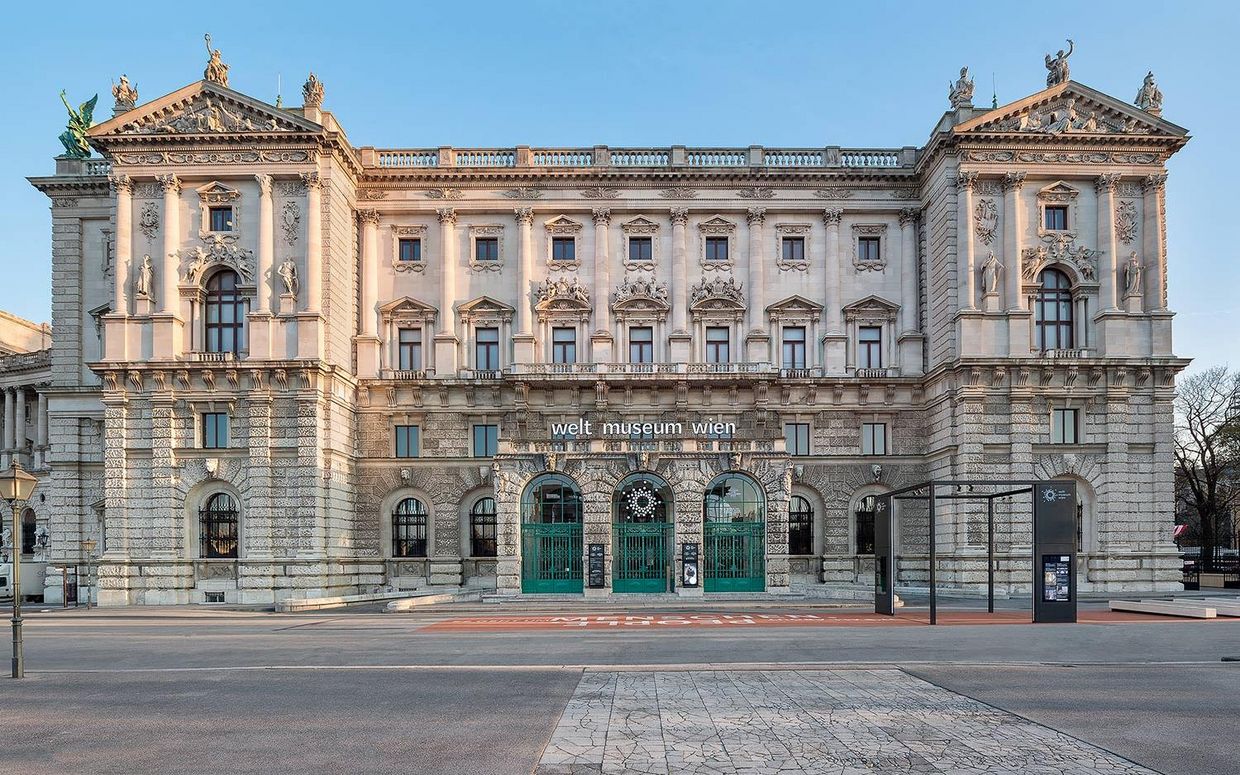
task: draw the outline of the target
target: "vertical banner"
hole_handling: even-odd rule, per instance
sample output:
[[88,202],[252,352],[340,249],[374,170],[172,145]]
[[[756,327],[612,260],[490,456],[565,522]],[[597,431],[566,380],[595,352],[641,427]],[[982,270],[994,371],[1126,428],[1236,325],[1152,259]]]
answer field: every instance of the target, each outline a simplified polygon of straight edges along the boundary
[[1034,499],[1033,530],[1034,622],[1064,623],[1077,621],[1076,567],[1077,513],[1076,482],[1059,480],[1036,484],[1033,491]]
[[878,495],[876,499],[874,521],[875,583],[875,612],[881,614],[894,615],[895,601],[895,563],[894,526],[892,500],[889,495]]
[[699,586],[699,543],[683,543],[682,548],[682,573],[681,586],[688,588],[694,588]]
[[600,589],[606,587],[605,562],[605,545],[600,543],[591,543],[588,547],[588,587],[594,589]]

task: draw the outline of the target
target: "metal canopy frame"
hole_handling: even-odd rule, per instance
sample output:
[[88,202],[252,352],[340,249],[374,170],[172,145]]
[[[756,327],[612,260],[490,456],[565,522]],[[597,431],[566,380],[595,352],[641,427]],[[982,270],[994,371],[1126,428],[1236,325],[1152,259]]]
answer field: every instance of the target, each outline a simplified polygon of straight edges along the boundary
[[[987,500],[987,587],[988,613],[994,613],[994,577],[995,573],[994,552],[995,535],[994,500],[1032,493],[1036,485],[1076,483],[1072,480],[1059,479],[1039,480],[970,480],[943,479],[925,481],[880,495],[891,500],[926,501],[928,506],[929,584],[929,623],[934,626],[937,622],[936,555],[936,501],[941,500]],[[1003,487],[1010,488],[999,492],[973,492],[974,487]],[[936,491],[940,487],[957,487],[957,492],[940,496]],[[891,567],[891,582],[893,591],[898,575],[896,567]],[[925,489],[925,494],[913,494]]]

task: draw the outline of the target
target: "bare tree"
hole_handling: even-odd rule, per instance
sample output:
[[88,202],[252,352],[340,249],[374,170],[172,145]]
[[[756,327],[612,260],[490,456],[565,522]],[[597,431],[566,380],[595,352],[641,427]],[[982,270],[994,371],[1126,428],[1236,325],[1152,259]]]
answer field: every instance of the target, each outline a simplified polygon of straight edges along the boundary
[[1240,472],[1240,373],[1230,372],[1226,366],[1218,366],[1188,377],[1179,384],[1175,404],[1176,421],[1174,447],[1177,472],[1181,485],[1176,488],[1176,496],[1199,520],[1202,569],[1212,568],[1217,540],[1218,523],[1240,502],[1240,489],[1234,480]]

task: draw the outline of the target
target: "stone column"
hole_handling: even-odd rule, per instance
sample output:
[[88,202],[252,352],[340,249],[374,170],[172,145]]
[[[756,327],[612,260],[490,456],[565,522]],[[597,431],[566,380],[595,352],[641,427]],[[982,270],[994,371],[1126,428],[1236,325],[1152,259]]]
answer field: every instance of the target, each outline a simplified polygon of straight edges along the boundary
[[26,437],[26,396],[24,387],[19,387],[14,390],[15,396],[13,435],[13,448],[17,454],[24,450]]
[[322,190],[324,183],[318,172],[304,173],[300,176],[307,189],[306,250],[305,291],[307,312],[321,312],[321,299],[322,285],[321,280],[322,258],[321,251],[322,229],[321,223],[322,209]]
[[840,240],[839,233],[843,210],[839,208],[828,208],[823,210],[822,217],[826,230],[825,302],[826,330],[824,337],[824,364],[827,374],[841,374],[846,371],[845,356],[846,337],[843,326],[842,314],[840,263]]
[[174,173],[156,176],[163,192],[162,211],[162,260],[156,265],[160,267],[161,288],[159,302],[160,312],[176,315],[179,311],[179,295],[177,289],[180,241],[180,224],[179,220],[181,183]]
[[438,377],[453,377],[456,373],[457,338],[456,333],[456,317],[454,306],[456,291],[457,235],[456,231],[457,215],[453,208],[439,208],[437,212],[440,229],[439,239],[441,249],[438,324],[438,331],[435,337],[435,366]]
[[1148,311],[1165,311],[1167,307],[1166,298],[1164,214],[1163,215],[1166,174],[1152,174],[1143,181],[1143,259],[1144,309]]
[[918,298],[918,274],[917,270],[915,226],[918,212],[915,208],[901,210],[899,217],[901,229],[901,267],[900,271],[902,307],[901,314],[901,333],[917,331],[918,327],[917,302]]
[[358,218],[361,225],[360,290],[359,334],[356,340],[357,344],[358,373],[359,377],[377,377],[379,365],[379,341],[377,335],[378,265],[378,235],[379,213],[373,209],[358,210]]
[[1100,300],[1101,312],[1109,312],[1117,310],[1117,255],[1114,224],[1115,208],[1115,189],[1120,177],[1119,173],[1104,173],[1095,180],[1095,187],[1098,200],[1097,233],[1097,246],[1101,254],[1099,262],[1100,286]]
[[256,173],[255,177],[260,191],[259,204],[258,240],[256,280],[257,284],[257,312],[265,314],[272,312],[272,290],[274,286],[273,270],[275,245],[274,234],[274,222],[272,192],[272,179],[270,175]]
[[1024,172],[1006,173],[1003,181],[1004,189],[1004,284],[1007,310],[1027,310],[1027,304],[1021,291],[1023,269],[1022,264],[1023,236],[1024,223],[1023,210],[1020,205],[1020,195],[1026,175]]
[[132,261],[132,181],[128,175],[118,174],[112,176],[110,181],[116,195],[115,275],[114,304],[113,314],[128,314],[127,303],[127,287]]
[[609,363],[612,359],[612,348],[613,340],[610,330],[609,233],[611,212],[609,208],[595,208],[592,212],[594,227],[594,285],[593,294],[594,332],[591,337],[592,351],[591,359],[597,363]]
[[749,299],[748,332],[746,339],[748,362],[766,361],[770,358],[769,347],[770,338],[765,331],[764,319],[765,313],[765,259],[762,248],[763,228],[766,212],[765,208],[753,207],[746,212],[749,231],[748,268],[748,285],[747,294]]
[[534,279],[533,264],[532,227],[535,211],[530,207],[516,208],[514,212],[518,227],[518,257],[517,290],[515,302],[516,310],[516,333],[513,338],[514,349],[513,357],[514,363],[531,363],[536,361],[534,350],[534,338],[532,329],[531,288]]
[[37,395],[36,440],[36,468],[45,468],[47,464],[48,436],[48,407],[46,393],[40,391]]
[[676,207],[670,210],[672,229],[672,331],[669,337],[669,358],[672,362],[681,363],[689,361],[692,338],[687,325],[687,312],[689,300],[687,261],[687,241],[686,228],[688,216],[688,208]]
[[973,189],[979,177],[977,172],[959,171],[957,177],[959,204],[959,227],[957,248],[959,257],[957,286],[959,295],[959,310],[976,310],[976,276],[974,242],[973,213],[974,204]]
[[[4,391],[4,424],[3,451],[7,454],[12,452],[16,446],[15,437],[15,390],[7,387]],[[5,459],[5,465],[9,465],[9,460]]]

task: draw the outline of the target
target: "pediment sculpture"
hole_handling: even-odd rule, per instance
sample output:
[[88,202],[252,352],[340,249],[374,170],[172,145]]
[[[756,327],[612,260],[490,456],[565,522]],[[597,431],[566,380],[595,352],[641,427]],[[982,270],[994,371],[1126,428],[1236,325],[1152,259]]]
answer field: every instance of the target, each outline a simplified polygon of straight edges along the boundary
[[744,298],[741,285],[732,277],[712,279],[704,279],[690,289],[690,306],[695,306],[710,300],[717,300],[729,302],[739,307],[744,305]]
[[190,260],[183,274],[183,282],[192,285],[199,284],[206,269],[214,265],[225,265],[235,270],[247,282],[253,282],[253,251],[240,246],[236,237],[218,234],[200,234],[203,245],[181,250],[179,254],[180,258]]
[[589,307],[590,301],[589,290],[575,277],[570,280],[565,278],[548,278],[540,285],[536,287],[534,293],[537,304],[544,305],[564,301],[570,302],[575,306]]
[[1074,267],[1078,272],[1082,280],[1091,282],[1097,279],[1097,259],[1099,252],[1086,247],[1075,245],[1075,238],[1072,234],[1054,233],[1042,236],[1043,245],[1024,249],[1023,254],[1023,278],[1027,281],[1033,281],[1042,268],[1051,263],[1058,263]]
[[652,279],[632,278],[626,278],[624,282],[613,294],[613,304],[619,304],[633,301],[644,300],[665,306],[669,305],[669,294],[666,284],[658,283]]

